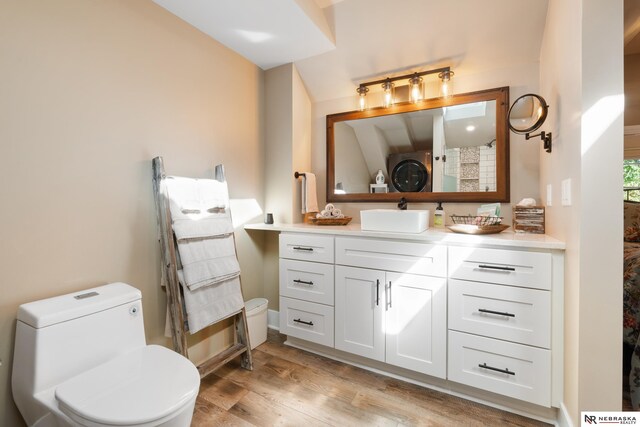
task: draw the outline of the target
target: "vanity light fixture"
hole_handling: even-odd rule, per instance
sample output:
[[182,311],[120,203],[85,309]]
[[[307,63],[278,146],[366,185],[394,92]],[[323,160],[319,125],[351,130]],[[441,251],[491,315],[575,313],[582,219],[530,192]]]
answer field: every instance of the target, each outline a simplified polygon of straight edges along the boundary
[[452,93],[451,77],[455,74],[448,67],[441,68],[394,77],[363,83],[362,82],[356,90],[358,95],[358,109],[362,111],[368,108],[366,97],[370,86],[381,84],[383,91],[383,107],[390,107],[396,102],[395,95],[395,86],[394,82],[402,80],[407,80],[409,89],[409,102],[418,103],[424,99],[424,88],[425,84],[422,76],[433,74],[437,74],[442,83],[439,92],[442,97],[449,97]]

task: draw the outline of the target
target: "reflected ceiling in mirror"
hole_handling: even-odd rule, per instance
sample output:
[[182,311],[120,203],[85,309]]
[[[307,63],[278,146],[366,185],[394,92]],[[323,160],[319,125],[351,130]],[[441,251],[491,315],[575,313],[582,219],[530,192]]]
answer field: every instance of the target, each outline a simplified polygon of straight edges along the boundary
[[[404,103],[391,107],[327,115],[327,200],[333,202],[396,201],[403,197],[412,202],[462,202],[509,201],[509,170],[508,159],[509,145],[507,127],[508,89],[507,87],[428,100],[416,104]],[[385,177],[384,185],[375,182],[379,170]]]

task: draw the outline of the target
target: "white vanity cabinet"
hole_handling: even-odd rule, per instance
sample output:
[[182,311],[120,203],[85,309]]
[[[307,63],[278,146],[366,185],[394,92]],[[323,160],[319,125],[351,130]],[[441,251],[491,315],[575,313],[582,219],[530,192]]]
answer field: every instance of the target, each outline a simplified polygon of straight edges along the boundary
[[[335,298],[335,348],[365,357],[444,379],[446,375],[446,246],[409,242],[393,242],[371,239],[357,239],[336,237]],[[442,277],[429,276],[428,273],[441,274]]]
[[[428,386],[432,384],[483,399],[482,391],[488,391],[486,398],[508,407],[512,398],[546,408],[559,407],[562,400],[563,362],[563,304],[564,244],[550,237],[502,233],[496,236],[467,236],[444,232],[427,232],[416,235],[372,233],[337,226],[332,233],[328,228],[292,225],[281,228],[280,240],[280,331],[291,338],[287,341],[292,345],[332,357],[391,373]],[[497,394],[508,397],[502,402]]]
[[334,347],[334,236],[321,236],[298,234],[281,234],[279,241],[279,275],[280,331],[287,335],[323,345]]
[[547,252],[522,251],[450,246],[449,251],[449,287],[448,310],[449,329],[448,344],[448,379],[461,383],[548,407],[551,406],[551,315],[552,255]]

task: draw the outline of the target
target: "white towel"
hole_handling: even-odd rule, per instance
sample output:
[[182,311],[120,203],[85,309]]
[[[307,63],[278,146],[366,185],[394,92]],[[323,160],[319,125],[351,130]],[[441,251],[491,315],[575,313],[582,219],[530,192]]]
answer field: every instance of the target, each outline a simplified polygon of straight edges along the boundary
[[[233,279],[221,282],[214,285],[193,290],[183,285],[184,304],[186,308],[189,334],[193,334],[206,327],[222,319],[239,310],[244,306],[239,277]],[[181,276],[181,270],[178,275]]]
[[301,213],[318,212],[317,194],[316,185],[316,178],[314,173],[308,172],[304,172],[304,175],[302,175],[302,191],[301,193],[302,205]]
[[178,248],[184,276],[183,284],[187,285],[192,291],[204,286],[214,285],[219,282],[236,277],[240,274],[240,267],[236,257],[233,235],[228,235],[215,238],[195,239],[178,241]]
[[244,303],[240,286],[240,268],[236,256],[230,212],[227,184],[216,180],[196,179],[177,177],[168,177],[163,181],[169,195],[173,230],[177,240],[179,260],[182,268],[178,273],[183,292],[190,333],[194,333],[242,308]]
[[179,242],[190,239],[204,238],[212,236],[226,235],[233,232],[233,225],[228,215],[211,215],[200,220],[184,219],[174,219],[172,224],[173,230]]

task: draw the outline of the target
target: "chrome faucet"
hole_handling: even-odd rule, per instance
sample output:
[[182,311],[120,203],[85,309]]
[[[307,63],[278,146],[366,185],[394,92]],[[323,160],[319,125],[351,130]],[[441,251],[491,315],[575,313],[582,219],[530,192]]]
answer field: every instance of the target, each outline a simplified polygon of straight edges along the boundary
[[402,197],[397,205],[400,210],[407,210],[407,202],[406,198]]

